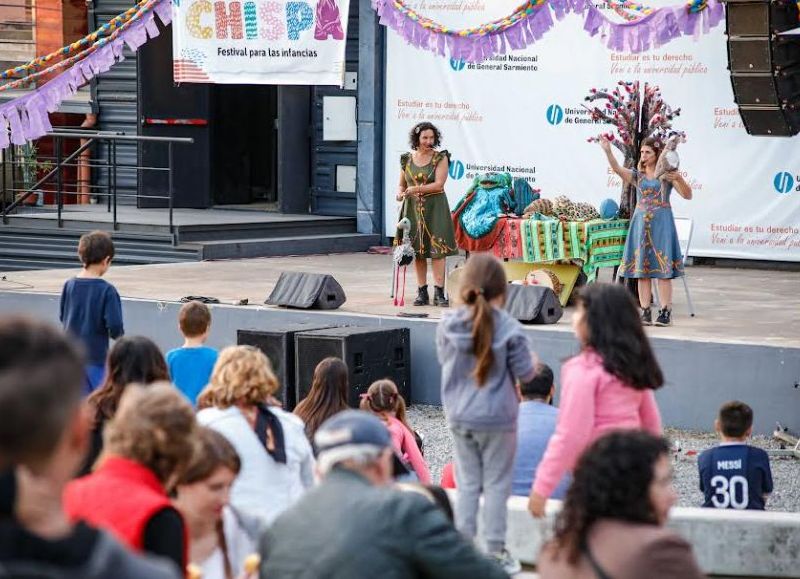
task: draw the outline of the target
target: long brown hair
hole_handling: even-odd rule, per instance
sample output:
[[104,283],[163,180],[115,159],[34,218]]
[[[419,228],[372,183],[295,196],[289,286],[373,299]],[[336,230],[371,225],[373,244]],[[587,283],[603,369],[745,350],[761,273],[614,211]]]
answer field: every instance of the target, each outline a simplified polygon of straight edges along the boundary
[[604,369],[621,380],[628,386],[637,390],[657,389],[663,385],[664,381],[663,373],[652,349],[648,338],[643,329],[636,304],[629,291],[620,284],[594,283],[582,287],[577,294],[577,302],[584,310],[588,333],[586,346],[596,351],[602,357]]
[[473,375],[479,387],[483,386],[494,363],[494,356],[492,348],[494,329],[492,300],[498,297],[505,297],[507,286],[507,279],[501,263],[494,257],[488,254],[478,254],[472,256],[468,259],[461,278],[460,296],[463,303],[471,308],[473,325],[472,331],[473,347],[473,352],[476,358],[476,365]]
[[[178,484],[183,486],[197,483],[207,479],[219,468],[226,468],[238,475],[241,468],[241,460],[233,445],[221,434],[207,427],[199,427],[197,432],[196,447],[191,459]],[[223,558],[223,563],[226,579],[233,579],[234,575],[229,550],[224,532],[224,523],[220,517],[215,527],[218,542]]]
[[328,357],[319,362],[315,369],[309,394],[295,407],[294,414],[303,420],[308,438],[313,441],[314,434],[322,423],[328,418],[339,412],[348,408],[347,397],[349,382],[347,365],[340,359],[335,357]]
[[391,413],[412,432],[414,431],[409,425],[406,418],[406,404],[404,399],[400,394],[396,384],[391,380],[387,379],[384,379],[373,382],[370,386],[366,394],[362,395],[359,409],[368,411],[376,414]]
[[[658,163],[657,162],[663,150],[664,145],[662,141],[654,137],[647,137],[641,142],[640,148],[646,146],[654,150],[655,156],[654,163]],[[643,161],[640,157],[637,167],[640,172],[645,170],[644,166]]]
[[163,355],[157,345],[151,339],[141,336],[126,336],[117,340],[109,351],[107,362],[107,375],[103,384],[89,396],[88,402],[95,412],[95,420],[101,422],[112,418],[116,412],[121,398],[128,384],[135,383],[146,385],[156,382],[170,380],[168,368]]

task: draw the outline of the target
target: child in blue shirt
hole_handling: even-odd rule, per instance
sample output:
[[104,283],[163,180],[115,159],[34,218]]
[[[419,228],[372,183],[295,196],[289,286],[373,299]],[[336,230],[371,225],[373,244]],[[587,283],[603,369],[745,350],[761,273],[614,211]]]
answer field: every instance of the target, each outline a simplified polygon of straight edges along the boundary
[[197,398],[199,394],[207,384],[218,356],[217,351],[204,345],[210,332],[211,316],[209,308],[201,302],[192,301],[183,305],[179,313],[179,328],[185,339],[183,346],[167,352],[166,359],[172,381],[185,396],[196,406]]
[[[555,430],[559,410],[551,404],[555,391],[553,371],[548,365],[541,363],[536,365],[536,373],[531,381],[518,383],[521,400],[517,425],[517,447],[514,464],[512,487],[512,495],[529,497],[538,466],[541,461],[549,441]],[[572,477],[566,473],[550,498],[563,500]]]
[[723,405],[715,422],[715,429],[720,434],[722,442],[719,446],[705,451],[699,457],[700,489],[705,495],[704,507],[759,510],[764,510],[767,496],[774,489],[768,455],[764,450],[745,444],[752,432],[753,412],[747,404],[737,401],[731,401]]
[[84,235],[80,238],[78,252],[83,268],[77,276],[68,280],[63,287],[60,300],[60,319],[65,330],[82,341],[85,349],[86,361],[86,375],[85,394],[89,394],[103,382],[109,339],[117,339],[124,334],[122,310],[120,297],[115,287],[101,278],[109,270],[115,251],[114,245],[110,235],[103,231],[95,231]]

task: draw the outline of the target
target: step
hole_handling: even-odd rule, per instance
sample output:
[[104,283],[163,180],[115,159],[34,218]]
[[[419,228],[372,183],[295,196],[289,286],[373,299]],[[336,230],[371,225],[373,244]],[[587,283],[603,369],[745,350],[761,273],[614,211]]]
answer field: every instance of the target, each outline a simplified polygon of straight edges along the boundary
[[[74,252],[65,250],[29,249],[21,254],[19,251],[0,246],[0,259],[4,258],[21,259],[29,258],[34,260],[41,259],[62,261],[66,264],[76,268],[77,264],[77,259]],[[145,253],[132,252],[123,254],[115,254],[114,261],[115,265],[134,264],[175,263],[184,263],[188,261],[197,261],[197,256],[152,255]]]
[[231,259],[261,257],[271,257],[301,255],[314,255],[334,253],[348,253],[365,251],[370,247],[381,243],[381,235],[373,234],[348,233],[336,235],[314,235],[273,238],[230,240],[206,242],[201,242],[202,248],[202,260],[221,259]]
[[[356,219],[339,217],[308,217],[299,216],[275,221],[258,221],[239,223],[213,223],[181,225],[174,225],[174,233],[181,243],[204,241],[280,238],[315,234],[324,235],[356,233]],[[170,233],[167,225],[140,223],[118,223],[118,229],[113,231],[111,223],[77,218],[68,215],[64,215],[63,226],[59,228],[56,220],[33,217],[23,215],[10,215],[8,224],[0,227],[0,232],[8,226],[17,229],[36,230],[48,235],[52,233],[68,231],[75,235],[94,230],[104,230],[116,237],[136,235],[169,237]]]
[[34,260],[26,258],[6,257],[0,258],[0,272],[21,271],[56,269],[62,269],[75,268],[75,261],[68,263],[66,261],[54,260],[41,260],[43,259]]
[[[50,237],[67,238],[78,240],[84,234],[88,231],[96,229],[82,230],[78,231],[64,228],[47,228],[37,227],[35,223],[30,226],[26,226],[25,224],[15,225],[10,222],[9,225],[3,225],[0,221],[0,236],[9,235],[34,236],[38,238]],[[113,231],[109,231],[113,238],[116,244],[119,241],[133,241],[156,242],[171,243],[174,237],[168,233],[144,233]]]
[[[34,237],[4,236],[0,234],[0,245],[7,250],[15,249],[23,254],[30,250],[71,251],[73,256],[77,253],[78,245],[78,240],[43,238]],[[117,256],[138,253],[145,255],[183,256],[198,258],[200,247],[191,245],[181,246],[172,246],[171,244],[139,242],[122,242],[115,240],[115,251]]]
[[205,242],[224,241],[236,243],[245,240],[256,240],[289,238],[301,236],[319,235],[356,234],[356,218],[331,218],[329,219],[297,219],[282,221],[211,225],[191,225],[178,227],[177,236],[180,242]]

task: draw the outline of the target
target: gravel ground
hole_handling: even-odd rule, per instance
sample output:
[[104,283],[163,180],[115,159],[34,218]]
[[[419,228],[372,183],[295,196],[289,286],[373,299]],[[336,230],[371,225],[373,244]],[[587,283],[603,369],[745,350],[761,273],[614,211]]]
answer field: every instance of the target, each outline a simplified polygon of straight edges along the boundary
[[[718,440],[715,433],[668,429],[666,433],[675,446],[679,445],[680,451],[675,453],[675,486],[680,498],[679,502],[680,506],[700,506],[703,498],[698,486],[697,453],[716,444]],[[444,465],[452,460],[452,441],[440,406],[415,405],[408,408],[408,422],[423,435],[425,456],[430,468],[433,481],[438,483]],[[777,511],[800,512],[800,460],[792,458],[770,458],[774,484],[774,490],[767,504],[767,509]],[[751,444],[766,449],[780,449],[780,442],[764,436],[757,436],[752,439]]]

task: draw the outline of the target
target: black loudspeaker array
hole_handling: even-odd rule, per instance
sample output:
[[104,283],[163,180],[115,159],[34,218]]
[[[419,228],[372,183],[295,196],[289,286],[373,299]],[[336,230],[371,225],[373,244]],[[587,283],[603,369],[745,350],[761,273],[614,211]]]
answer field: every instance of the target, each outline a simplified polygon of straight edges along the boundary
[[297,405],[295,382],[295,333],[326,328],[331,326],[322,324],[284,324],[286,325],[272,327],[268,330],[237,330],[237,344],[254,346],[263,351],[270,361],[274,372],[280,384],[280,389],[277,396],[284,403],[284,408],[291,411]]
[[341,327],[295,333],[295,360],[296,400],[300,401],[308,394],[316,365],[325,358],[331,356],[341,358],[346,364],[349,371],[349,387],[348,402],[351,407],[358,407],[361,394],[365,393],[373,381],[385,378],[393,380],[407,403],[411,403],[410,380],[410,332],[408,328]]
[[748,134],[767,136],[792,136],[800,132],[800,35],[783,33],[798,27],[798,7],[794,1],[726,0],[726,32],[728,36],[728,58],[735,101]]

